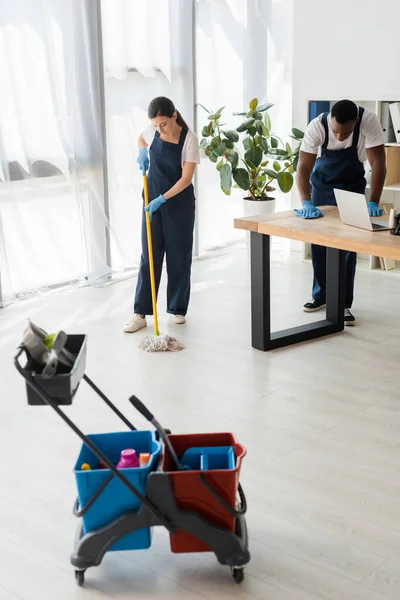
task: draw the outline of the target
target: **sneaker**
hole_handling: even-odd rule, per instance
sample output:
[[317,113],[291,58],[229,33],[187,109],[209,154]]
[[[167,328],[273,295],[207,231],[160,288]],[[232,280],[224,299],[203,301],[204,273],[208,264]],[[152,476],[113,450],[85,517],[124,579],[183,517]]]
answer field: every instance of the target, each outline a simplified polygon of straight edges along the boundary
[[173,315],[172,318],[173,323],[176,324],[185,324],[186,321],[185,316],[181,315]]
[[320,303],[312,299],[311,301],[306,303],[303,307],[304,312],[312,312],[317,311],[324,308],[327,305],[324,303]]
[[131,333],[137,332],[139,330],[147,326],[147,322],[145,317],[144,319],[141,315],[134,315],[129,322],[125,325],[124,330],[124,332]]
[[344,322],[345,326],[353,326],[355,323],[355,318],[352,314],[348,308],[346,308],[344,312]]

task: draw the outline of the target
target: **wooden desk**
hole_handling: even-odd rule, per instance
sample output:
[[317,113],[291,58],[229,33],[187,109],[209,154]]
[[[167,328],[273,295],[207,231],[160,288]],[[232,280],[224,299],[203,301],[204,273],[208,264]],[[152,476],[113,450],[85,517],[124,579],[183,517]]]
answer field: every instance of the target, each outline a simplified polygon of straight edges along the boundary
[[[400,260],[400,236],[393,236],[387,231],[370,232],[342,224],[336,207],[321,207],[324,214],[322,218],[308,220],[297,217],[293,211],[272,214],[267,216],[248,217],[235,219],[234,226],[251,232],[251,285],[252,347],[264,351],[269,350],[335,333],[344,329],[344,301],[345,251],[351,251]],[[327,246],[327,262],[326,319],[317,322],[272,333],[270,319],[270,235]],[[387,215],[381,219],[387,221]]]

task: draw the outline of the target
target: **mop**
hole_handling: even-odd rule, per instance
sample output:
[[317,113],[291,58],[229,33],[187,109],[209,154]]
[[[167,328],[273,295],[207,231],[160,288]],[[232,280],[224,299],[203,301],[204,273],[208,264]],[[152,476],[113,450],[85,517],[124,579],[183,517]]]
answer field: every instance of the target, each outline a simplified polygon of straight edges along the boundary
[[[154,324],[154,337],[148,336],[141,338],[138,346],[143,350],[149,352],[180,351],[185,347],[179,341],[172,337],[165,334],[160,335],[158,327],[158,322],[157,305],[154,269],[153,250],[152,245],[151,226],[149,213],[146,210],[146,222],[148,249],[150,273],[151,289]],[[149,203],[147,180],[146,174],[143,174],[143,182],[145,207],[147,207]]]

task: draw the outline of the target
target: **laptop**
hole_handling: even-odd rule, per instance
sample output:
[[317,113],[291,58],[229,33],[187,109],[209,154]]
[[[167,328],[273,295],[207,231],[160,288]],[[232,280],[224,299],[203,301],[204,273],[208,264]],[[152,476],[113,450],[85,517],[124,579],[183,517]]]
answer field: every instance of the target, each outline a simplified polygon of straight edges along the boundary
[[385,231],[389,230],[389,225],[387,222],[375,221],[369,215],[366,199],[364,194],[361,194],[344,190],[334,189],[334,192],[341,221],[345,224],[371,231]]

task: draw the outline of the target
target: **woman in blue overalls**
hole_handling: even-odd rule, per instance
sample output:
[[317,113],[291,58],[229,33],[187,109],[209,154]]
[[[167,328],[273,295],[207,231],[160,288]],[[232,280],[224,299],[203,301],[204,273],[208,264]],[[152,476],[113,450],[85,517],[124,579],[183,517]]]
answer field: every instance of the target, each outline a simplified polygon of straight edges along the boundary
[[[159,97],[152,100],[148,108],[148,116],[152,124],[139,138],[139,156],[137,160],[143,175],[149,167],[148,176],[149,205],[147,209],[151,219],[152,240],[156,287],[158,291],[165,253],[168,279],[167,288],[167,310],[176,324],[184,324],[189,302],[193,237],[195,214],[195,197],[192,181],[196,165],[200,160],[197,137],[188,127],[180,114],[168,98]],[[145,214],[143,211],[142,226],[142,253],[134,305],[134,315],[125,328],[126,332],[133,333],[146,326],[146,315],[153,315]]]

